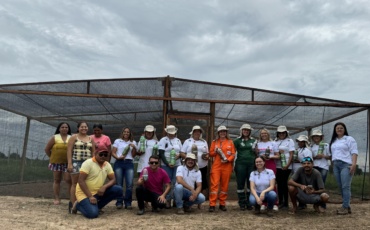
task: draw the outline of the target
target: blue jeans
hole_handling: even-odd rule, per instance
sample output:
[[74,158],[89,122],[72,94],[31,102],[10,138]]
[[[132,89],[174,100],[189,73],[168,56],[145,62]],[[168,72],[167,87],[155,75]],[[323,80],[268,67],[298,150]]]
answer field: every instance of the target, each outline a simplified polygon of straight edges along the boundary
[[342,205],[343,208],[349,208],[350,206],[351,192],[351,186],[352,176],[350,173],[350,167],[351,165],[345,162],[338,160],[334,160],[333,163],[333,172],[339,187],[342,197],[343,202]]
[[77,210],[81,212],[84,216],[91,219],[93,218],[97,218],[99,214],[99,210],[103,208],[105,206],[111,201],[115,199],[116,199],[117,196],[122,196],[122,188],[119,186],[115,185],[106,189],[105,193],[101,196],[95,195],[93,196],[98,200],[97,204],[91,204],[89,198],[86,198],[77,203],[77,207],[76,205]]
[[176,207],[179,208],[183,208],[183,206],[189,207],[194,204],[200,204],[204,202],[205,202],[205,196],[201,193],[199,193],[197,197],[194,201],[190,201],[189,198],[192,194],[189,190],[183,187],[184,186],[180,184],[176,184],[175,187],[174,191],[174,195],[176,203]]
[[123,180],[125,180],[125,184],[126,188],[124,197],[123,195],[117,197],[117,200],[116,205],[122,205],[124,200],[125,206],[125,207],[130,206],[131,206],[132,200],[133,181],[134,175],[134,165],[132,160],[120,160],[115,162],[114,167],[114,171],[116,179],[116,184],[122,187],[123,190]]
[[[267,205],[268,209],[272,209],[274,205],[277,198],[277,193],[276,195],[275,191],[270,191],[266,193],[265,194],[265,199],[263,201],[267,202]],[[249,197],[249,202],[251,206],[256,206],[257,204],[257,203],[256,199],[252,193],[251,193]],[[258,193],[257,191],[257,195],[260,196],[261,193]]]
[[176,182],[176,175],[177,167],[179,166],[175,166],[172,168],[165,165],[160,166],[165,170],[171,181],[171,188],[170,192],[166,195],[166,200],[168,201],[174,198],[173,194],[174,186]]

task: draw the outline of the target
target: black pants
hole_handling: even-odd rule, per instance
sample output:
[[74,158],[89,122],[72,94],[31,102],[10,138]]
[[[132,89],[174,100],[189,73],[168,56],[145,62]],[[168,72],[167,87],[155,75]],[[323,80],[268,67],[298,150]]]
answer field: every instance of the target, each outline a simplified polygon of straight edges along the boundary
[[281,168],[277,168],[276,179],[277,184],[278,188],[278,192],[279,204],[280,205],[288,206],[288,201],[289,201],[288,197],[289,193],[288,188],[288,182],[289,176],[291,172],[291,169],[283,170]]
[[144,209],[144,201],[151,202],[152,206],[152,207],[154,210],[159,208],[162,209],[165,207],[165,203],[161,203],[157,200],[160,195],[150,191],[151,190],[146,189],[142,186],[138,186],[136,189],[136,197],[138,201],[138,205],[140,210]]

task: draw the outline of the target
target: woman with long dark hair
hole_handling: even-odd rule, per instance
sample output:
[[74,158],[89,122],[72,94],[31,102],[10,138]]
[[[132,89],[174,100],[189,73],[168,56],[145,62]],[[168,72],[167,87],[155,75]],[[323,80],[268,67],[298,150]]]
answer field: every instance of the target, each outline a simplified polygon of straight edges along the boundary
[[357,144],[354,138],[349,135],[346,127],[344,123],[339,122],[334,125],[333,133],[330,144],[330,151],[332,155],[333,168],[333,172],[339,187],[342,197],[342,204],[341,208],[337,210],[337,215],[342,215],[351,214],[350,200],[351,198],[351,186],[352,178],[356,170],[356,166],[358,153]]
[[50,162],[48,167],[53,173],[54,182],[53,183],[54,202],[55,206],[60,204],[60,185],[63,176],[65,182],[68,184],[68,194],[71,187],[71,177],[67,171],[68,164],[67,153],[67,145],[68,141],[71,136],[71,130],[69,124],[65,122],[61,122],[57,127],[54,135],[50,139],[47,144],[45,148],[45,152],[50,159],[49,162]]

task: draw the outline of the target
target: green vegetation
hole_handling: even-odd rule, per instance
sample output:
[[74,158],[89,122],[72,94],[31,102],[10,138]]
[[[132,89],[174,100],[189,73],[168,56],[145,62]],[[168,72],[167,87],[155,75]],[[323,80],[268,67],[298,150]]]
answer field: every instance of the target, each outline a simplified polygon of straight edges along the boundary
[[[31,181],[39,181],[52,180],[53,178],[52,171],[48,170],[48,166],[49,160],[33,160],[27,159],[25,163],[23,180],[24,182]],[[21,159],[17,159],[11,158],[12,159],[4,158],[0,158],[0,183],[5,183],[18,182],[20,181]]]
[[[357,175],[353,176],[351,188],[352,194],[352,196],[360,198],[362,197],[363,183],[364,185],[364,198],[369,199],[370,199],[370,195],[369,192],[370,188],[369,173],[365,174],[365,182],[363,176],[364,175]],[[330,173],[329,173],[327,177],[325,185],[327,190],[337,193],[339,193],[339,189],[337,183],[335,179],[334,174]]]

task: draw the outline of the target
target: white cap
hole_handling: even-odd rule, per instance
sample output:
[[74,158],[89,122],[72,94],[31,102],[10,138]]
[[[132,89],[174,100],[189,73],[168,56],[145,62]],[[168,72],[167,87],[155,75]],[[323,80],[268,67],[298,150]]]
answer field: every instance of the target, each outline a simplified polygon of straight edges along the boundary
[[154,126],[150,125],[146,125],[148,126],[145,126],[144,131],[149,132],[154,132],[155,130]]
[[280,125],[282,126],[278,126],[277,131],[278,132],[287,132],[288,131],[286,127],[287,126]]
[[254,130],[253,129],[249,124],[243,124],[240,128],[240,130],[246,129],[250,130]]
[[313,129],[311,136],[311,137],[314,136],[323,136],[322,131],[318,129],[314,130]]
[[217,128],[217,132],[224,130],[226,130],[227,132],[228,128],[227,130],[226,126],[220,126]]
[[200,126],[196,125],[194,127],[193,125],[192,131],[188,134],[192,135],[195,129],[196,130],[200,130],[202,134],[203,132],[203,130]]
[[178,130],[175,126],[171,125],[168,125],[165,129],[165,131],[169,134],[176,134],[177,130]]

